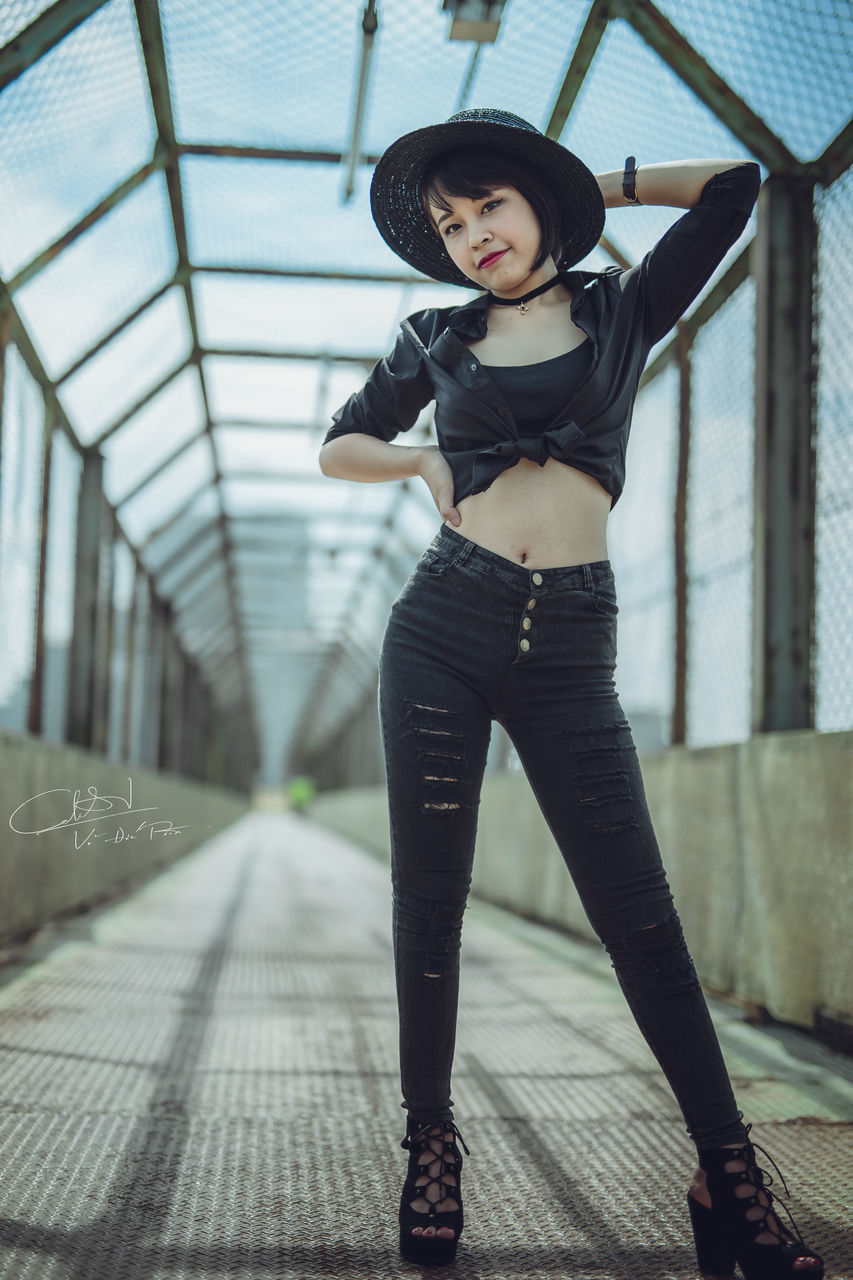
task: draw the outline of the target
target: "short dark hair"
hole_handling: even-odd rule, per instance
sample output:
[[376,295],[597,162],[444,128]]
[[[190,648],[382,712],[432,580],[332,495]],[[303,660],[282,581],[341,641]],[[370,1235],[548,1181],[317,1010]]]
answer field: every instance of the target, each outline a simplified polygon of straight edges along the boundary
[[556,197],[547,177],[517,156],[491,147],[477,146],[453,150],[437,156],[425,171],[421,181],[421,196],[426,214],[434,224],[429,204],[450,212],[447,196],[478,199],[488,195],[496,186],[511,186],[520,192],[532,207],[541,231],[540,249],[532,270],[538,269],[550,255],[558,264],[563,252],[558,236],[559,218]]

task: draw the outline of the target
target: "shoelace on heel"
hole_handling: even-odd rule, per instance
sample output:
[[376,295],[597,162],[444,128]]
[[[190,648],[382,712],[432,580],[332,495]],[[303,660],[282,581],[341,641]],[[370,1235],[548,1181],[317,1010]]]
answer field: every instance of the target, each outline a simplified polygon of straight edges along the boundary
[[[690,1205],[698,1258],[725,1247],[726,1256],[735,1255],[746,1280],[780,1280],[798,1275],[818,1280],[824,1275],[823,1261],[803,1240],[798,1224],[787,1205],[770,1188],[774,1181],[773,1176],[757,1164],[756,1150],[770,1162],[788,1196],[789,1190],[783,1174],[767,1151],[749,1138],[752,1125],[746,1126],[745,1141],[738,1147],[717,1148],[699,1153],[699,1165],[706,1173],[712,1206],[709,1211]],[[795,1268],[797,1258],[809,1259],[814,1265],[803,1268]],[[793,1231],[779,1217],[775,1205],[783,1208]],[[728,1164],[739,1162],[745,1166],[741,1169],[727,1169]],[[740,1197],[736,1191],[742,1186],[752,1193]],[[760,1216],[748,1217],[751,1210],[760,1210]],[[758,1241],[763,1233],[772,1239]]]
[[[401,1253],[408,1259],[425,1263],[452,1262],[455,1256],[464,1220],[460,1177],[463,1159],[456,1142],[457,1137],[467,1155],[469,1150],[457,1126],[450,1120],[435,1120],[422,1124],[409,1119],[409,1131],[400,1146],[409,1151],[409,1168],[401,1197],[399,1218]],[[453,1237],[414,1235],[413,1231],[429,1226],[440,1228],[444,1226],[453,1231]],[[458,1208],[438,1212],[437,1205],[444,1199],[455,1201]],[[411,1207],[421,1197],[429,1206],[427,1211],[417,1211]],[[438,1188],[437,1199],[431,1200],[427,1193],[434,1183]],[[445,1174],[453,1175],[453,1185],[445,1181]],[[436,1137],[440,1148],[437,1152],[431,1143]],[[424,1163],[419,1163],[425,1152],[431,1157]],[[429,1172],[438,1165],[437,1175]]]
[[471,1154],[455,1122],[448,1120],[446,1121],[430,1121],[411,1134],[407,1134],[400,1144],[403,1149],[409,1150],[435,1127],[441,1126],[443,1130],[442,1138],[445,1142],[445,1136],[449,1131],[458,1139],[467,1154]]
[[[770,1189],[774,1181],[772,1175],[758,1165],[754,1152],[760,1151],[772,1165],[784,1188],[786,1197],[791,1195],[783,1174],[769,1153],[761,1146],[750,1139],[748,1134],[753,1126],[747,1125],[746,1130],[747,1141],[742,1147],[729,1149],[731,1153],[726,1160],[742,1160],[747,1166],[744,1170],[727,1172],[726,1176],[738,1179],[738,1184],[746,1183],[755,1187],[754,1195],[735,1198],[742,1202],[744,1208],[757,1207],[765,1211],[761,1218],[747,1219],[752,1225],[757,1226],[756,1236],[764,1231],[777,1236],[782,1243],[795,1243],[803,1248],[803,1256],[814,1256],[803,1240],[799,1227],[786,1203]],[[774,1208],[774,1202],[784,1210],[793,1228],[793,1242],[786,1242],[783,1234],[787,1229],[778,1217]],[[761,1203],[760,1191],[765,1191],[768,1201],[766,1206]],[[757,1177],[757,1183],[749,1175],[754,1173]]]

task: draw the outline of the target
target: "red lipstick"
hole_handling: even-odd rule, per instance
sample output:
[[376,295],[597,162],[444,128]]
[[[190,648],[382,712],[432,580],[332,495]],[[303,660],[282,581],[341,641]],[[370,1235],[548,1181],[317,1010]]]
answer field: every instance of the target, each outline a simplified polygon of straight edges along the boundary
[[488,255],[481,260],[478,265],[478,269],[482,269],[491,266],[501,258],[508,250],[503,250]]

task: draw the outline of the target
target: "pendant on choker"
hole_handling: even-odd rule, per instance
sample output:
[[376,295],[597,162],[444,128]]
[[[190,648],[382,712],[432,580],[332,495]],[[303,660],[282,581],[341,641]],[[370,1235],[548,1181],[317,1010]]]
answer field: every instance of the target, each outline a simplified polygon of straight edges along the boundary
[[490,292],[490,300],[498,306],[511,306],[516,307],[520,314],[525,315],[529,310],[527,302],[551,289],[561,282],[558,274],[548,281],[519,298],[501,298]]

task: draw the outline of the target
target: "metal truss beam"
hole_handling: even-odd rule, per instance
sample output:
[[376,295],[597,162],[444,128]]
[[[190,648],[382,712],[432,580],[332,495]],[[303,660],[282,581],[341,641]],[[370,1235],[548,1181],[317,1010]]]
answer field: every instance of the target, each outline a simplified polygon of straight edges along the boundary
[[252,718],[248,666],[240,632],[229,535],[221,487],[221,474],[216,443],[212,434],[210,405],[201,361],[199,331],[189,270],[189,257],[185,210],[177,152],[177,143],[159,5],[155,0],[133,0],[160,143],[173,159],[166,167],[165,172],[178,257],[178,265],[184,281],[183,286],[192,339],[190,362],[197,365],[205,414],[206,426],[213,455],[214,483],[217,487],[221,513],[219,518],[229,603],[237,640],[246,701],[246,714],[252,721],[252,734],[256,744],[259,740],[257,723]]
[[853,117],[844,127],[828,146],[815,163],[818,172],[814,175],[816,181],[828,186],[844,173],[853,163]]
[[[292,738],[293,743],[304,743],[306,756],[316,753],[325,744],[318,738],[316,727],[321,718],[323,705],[328,695],[339,663],[357,639],[350,627],[345,639],[332,642],[306,695],[301,714]],[[353,583],[341,616],[349,621],[353,616],[369,582],[376,571],[377,562],[389,558],[383,542],[387,530],[393,527],[397,513],[407,497],[408,490],[400,485],[380,527],[379,537],[372,548],[365,548],[366,564]],[[375,670],[376,654],[372,658]]]
[[0,93],[16,79],[90,16],[104,5],[107,0],[59,0],[41,14],[17,36],[0,50]]
[[429,285],[435,286],[436,282],[423,275],[412,273],[390,272],[358,272],[338,270],[233,266],[213,264],[193,264],[190,269],[193,274],[248,275],[284,279],[328,280],[370,284],[374,283],[412,286]]
[[217,532],[216,517],[211,516],[195,528],[189,536],[186,543],[172,550],[164,561],[158,565],[151,567],[150,573],[153,578],[164,576],[179,562],[183,560],[208,536]]
[[181,373],[194,362],[191,355],[175,367],[155,384],[141,397],[93,441],[93,445],[100,449],[104,442],[108,439],[157,395],[163,390]]
[[799,177],[771,175],[759,193],[756,243],[755,446],[753,560],[752,733],[814,728],[813,650],[815,618],[816,402],[816,366],[818,347],[814,293],[817,245],[813,182]]
[[274,349],[270,348],[258,349],[239,347],[206,347],[201,349],[202,356],[223,357],[253,358],[286,361],[319,362],[327,361],[334,363],[356,364],[371,368],[383,357],[369,354],[337,353],[322,351],[301,351],[293,349]]
[[558,140],[564,129],[569,115],[606,29],[610,16],[610,0],[593,0],[554,106],[545,133],[553,139]]
[[611,18],[623,18],[732,133],[770,170],[787,172],[801,170],[801,162],[766,124],[732,89],[713,69],[688,41],[649,0],[607,0]]
[[213,594],[204,599],[195,601],[176,617],[180,629],[185,632],[193,628],[203,632],[209,625],[218,624],[220,632],[233,631],[236,640],[236,630],[226,625],[229,605],[225,585],[221,581],[212,585]]
[[126,329],[175,285],[177,280],[173,277],[160,287],[86,351],[56,379],[55,385],[58,386],[75,374],[84,364],[95,356],[115,338]]
[[206,479],[182,501],[170,517],[152,529],[140,545],[140,550],[150,550],[151,544],[168,531],[184,517],[193,504],[211,484],[210,480]]
[[195,444],[209,435],[208,429],[205,427],[189,437],[156,466],[142,477],[131,490],[122,496],[116,506],[120,506],[132,500],[150,483],[167,469]]
[[217,546],[210,549],[209,553],[196,563],[189,566],[173,585],[169,593],[169,597],[176,608],[182,608],[181,593],[187,589],[188,585],[193,584],[214,565],[221,564],[221,552]]
[[[234,145],[177,143],[176,150],[178,156],[189,155],[300,162],[313,162],[339,165],[346,157],[346,153],[315,149],[285,149]],[[374,166],[379,160],[379,155],[368,155],[363,157],[361,163],[365,166]]]
[[713,69],[650,0],[593,0],[546,129],[548,136],[559,139],[599,46],[609,20],[623,18],[694,93],[767,168],[774,171],[800,171],[804,166],[785,144]]
[[35,257],[13,277],[8,282],[10,291],[14,292],[29,281],[58,256],[58,254],[138,188],[154,172],[165,167],[165,152],[159,148],[152,159],[115,188],[54,242]]
[[170,595],[170,600],[174,609],[183,612],[187,611],[199,595],[222,583],[220,574],[222,566],[221,554],[211,554],[195,567],[189,581],[181,583],[181,591],[173,590]]

